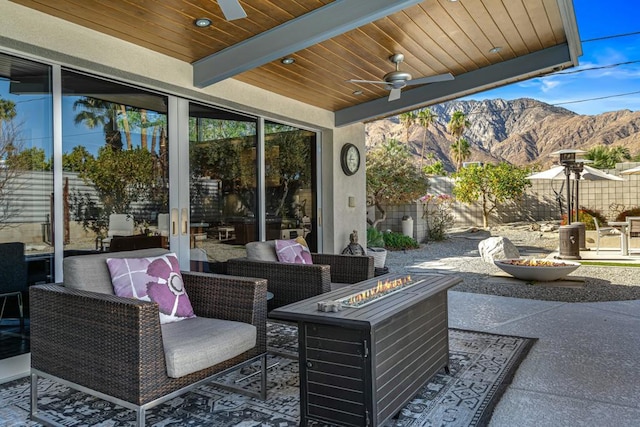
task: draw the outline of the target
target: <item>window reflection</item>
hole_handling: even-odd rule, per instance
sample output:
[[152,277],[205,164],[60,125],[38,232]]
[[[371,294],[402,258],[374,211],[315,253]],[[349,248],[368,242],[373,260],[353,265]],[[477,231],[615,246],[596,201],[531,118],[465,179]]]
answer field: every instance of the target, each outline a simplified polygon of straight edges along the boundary
[[312,249],[316,251],[316,242],[313,230],[315,204],[313,186],[315,170],[313,166],[315,162],[313,157],[315,150],[316,133],[289,126],[271,122],[266,122],[265,127],[265,143],[266,205],[267,221],[271,218],[279,222],[278,239],[291,239],[302,235],[307,241]]
[[256,152],[257,140],[256,136],[257,124],[256,119],[237,114],[191,103],[190,108],[190,182],[192,251],[191,256],[192,261],[210,261],[212,270],[216,268],[215,263],[239,256],[244,256],[244,244],[257,239],[257,173]]
[[67,256],[95,251],[140,249],[145,247],[168,246],[168,173],[168,154],[166,97],[116,83],[64,70],[63,75],[63,146],[65,246]]
[[[209,261],[207,267],[214,271],[226,260],[245,255],[244,244],[258,240],[260,223],[258,212],[263,209],[265,213],[265,234],[267,240],[293,238],[304,235],[316,249],[313,233],[315,203],[313,192],[315,133],[289,126],[271,122],[265,123],[264,169],[265,173],[264,188],[258,188],[258,167],[257,119],[208,107],[190,104],[190,174],[192,243],[191,258],[193,267],[193,261]],[[258,206],[258,195],[263,191],[265,195],[265,207]]]
[[[3,312],[0,321],[0,359],[6,358],[29,352],[28,285],[50,282],[53,277],[53,252],[52,219],[53,164],[52,159],[53,146],[51,117],[52,105],[50,67],[34,62],[7,55],[0,54],[0,296]],[[23,305],[23,317],[20,316],[20,301]]]

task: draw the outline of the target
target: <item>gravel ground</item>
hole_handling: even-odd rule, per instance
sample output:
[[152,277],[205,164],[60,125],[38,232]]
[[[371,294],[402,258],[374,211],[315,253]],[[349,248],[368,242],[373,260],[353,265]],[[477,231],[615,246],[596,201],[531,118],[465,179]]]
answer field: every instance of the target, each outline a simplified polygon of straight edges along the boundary
[[515,244],[523,258],[544,258],[558,249],[558,231],[548,232],[532,231],[530,224],[508,224],[489,229],[463,229],[452,230],[447,241],[425,243],[417,250],[388,252],[386,265],[392,273],[431,273],[454,274],[463,277],[463,282],[451,290],[530,299],[569,302],[587,302],[629,300],[640,299],[640,262],[638,267],[611,267],[581,266],[562,281],[532,284],[512,278],[494,265],[481,260],[478,250],[478,242],[491,236],[505,236]]

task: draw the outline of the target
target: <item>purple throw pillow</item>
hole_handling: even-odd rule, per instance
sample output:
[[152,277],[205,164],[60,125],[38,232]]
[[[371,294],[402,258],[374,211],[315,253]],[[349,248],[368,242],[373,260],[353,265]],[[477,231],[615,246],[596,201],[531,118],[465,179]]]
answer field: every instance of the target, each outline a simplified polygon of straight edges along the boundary
[[311,255],[309,249],[299,243],[295,240],[276,240],[275,245],[276,253],[279,261],[283,263],[313,264]]
[[159,306],[161,324],[179,321],[188,318],[195,317],[191,303],[186,293],[177,258],[175,254],[168,254],[163,256],[143,258],[108,258],[107,262],[115,294],[121,296],[156,302]]

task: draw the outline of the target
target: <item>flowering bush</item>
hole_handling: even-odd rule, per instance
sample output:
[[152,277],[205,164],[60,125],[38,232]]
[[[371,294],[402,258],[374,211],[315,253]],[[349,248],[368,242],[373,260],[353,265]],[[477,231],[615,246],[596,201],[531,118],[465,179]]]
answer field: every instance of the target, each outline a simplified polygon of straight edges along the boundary
[[452,206],[455,201],[453,197],[447,194],[434,194],[428,193],[419,199],[423,204],[423,218],[426,219],[427,229],[427,238],[436,241],[440,241],[445,239],[447,230],[453,225],[455,219],[452,210]]
[[[595,230],[595,224],[593,220],[594,217],[597,218],[599,225],[606,225],[607,219],[598,211],[586,208],[582,208],[578,210],[578,222],[581,222],[585,224],[585,230]],[[563,213],[561,219],[561,225],[567,225],[567,214]],[[575,210],[572,210],[572,222],[574,222],[575,214]]]

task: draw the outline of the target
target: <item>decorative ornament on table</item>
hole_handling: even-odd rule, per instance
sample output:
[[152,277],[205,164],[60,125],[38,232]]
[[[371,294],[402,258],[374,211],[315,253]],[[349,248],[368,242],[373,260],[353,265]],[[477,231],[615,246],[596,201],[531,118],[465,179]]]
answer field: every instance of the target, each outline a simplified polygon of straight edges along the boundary
[[342,254],[351,255],[361,256],[365,256],[366,252],[362,246],[358,242],[358,235],[357,230],[353,230],[353,231],[350,235],[350,242],[348,246],[342,251]]

